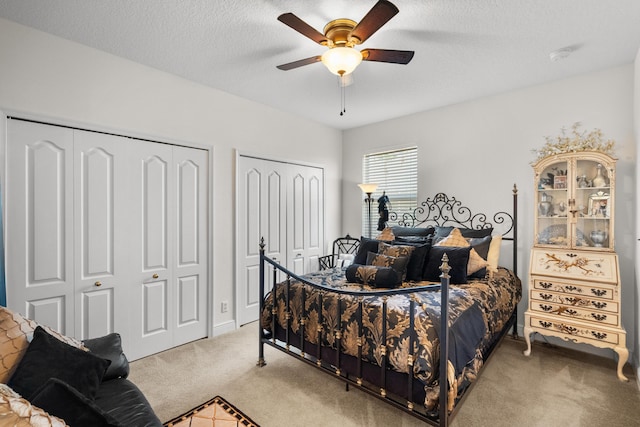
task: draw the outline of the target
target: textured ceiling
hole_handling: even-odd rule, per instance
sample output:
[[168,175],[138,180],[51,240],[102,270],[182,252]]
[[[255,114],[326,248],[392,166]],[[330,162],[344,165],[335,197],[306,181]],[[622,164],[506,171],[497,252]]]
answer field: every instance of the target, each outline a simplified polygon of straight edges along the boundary
[[[353,74],[353,84],[347,87],[345,116],[340,116],[340,93],[337,80],[320,62],[290,71],[276,70],[277,65],[320,54],[325,49],[276,20],[281,13],[292,12],[319,31],[332,19],[348,17],[358,22],[377,0],[328,0],[306,1],[267,0],[235,1],[189,0],[0,0],[1,17],[132,60],[238,96],[317,121],[338,129],[346,129],[505,91],[633,62],[640,45],[640,0],[391,0],[401,11],[359,48],[415,50],[413,61],[408,66],[364,61]],[[566,47],[574,51],[568,58],[553,62],[548,58],[551,51]]]

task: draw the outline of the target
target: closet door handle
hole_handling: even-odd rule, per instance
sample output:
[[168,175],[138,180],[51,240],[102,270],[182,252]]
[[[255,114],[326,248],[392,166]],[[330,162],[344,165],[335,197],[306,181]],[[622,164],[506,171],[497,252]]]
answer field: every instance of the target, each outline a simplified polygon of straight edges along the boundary
[[103,284],[99,281],[97,281],[93,284],[97,287],[99,287]]
[[152,278],[154,279],[158,279],[159,275],[156,273],[154,274],[153,274]]

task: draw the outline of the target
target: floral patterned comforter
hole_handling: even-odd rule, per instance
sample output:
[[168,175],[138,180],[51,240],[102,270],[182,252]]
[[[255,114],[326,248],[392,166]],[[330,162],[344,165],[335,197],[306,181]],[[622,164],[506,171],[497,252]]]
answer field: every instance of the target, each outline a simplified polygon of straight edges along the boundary
[[[385,356],[389,368],[402,373],[412,372],[424,384],[426,396],[424,404],[427,411],[437,411],[439,390],[438,383],[439,349],[440,291],[426,291],[386,297],[387,306],[386,329],[386,348],[383,349],[382,318],[382,297],[357,295],[364,290],[376,290],[368,286],[346,282],[343,270],[339,268],[305,275],[305,280],[331,288],[354,291],[346,295],[340,295],[326,291],[322,292],[322,315],[319,308],[319,289],[297,281],[291,281],[289,294],[290,326],[294,333],[301,334],[303,322],[305,339],[309,343],[318,344],[318,326],[322,322],[321,345],[337,348],[336,331],[341,330],[340,345],[343,353],[358,357],[358,345],[359,299],[363,301],[362,323],[363,329],[362,358],[379,366]],[[449,291],[449,326],[455,331],[457,319],[461,319],[460,327],[479,331],[476,348],[471,350],[472,358],[462,368],[456,369],[451,362],[451,353],[449,364],[450,399],[449,410],[453,408],[456,400],[471,382],[475,380],[484,360],[484,354],[508,321],[515,307],[521,298],[521,281],[509,270],[501,268],[491,279],[476,280],[462,285],[451,285]],[[276,322],[286,328],[287,322],[287,303],[286,286],[276,286]],[[408,364],[410,337],[409,305],[411,296],[415,297],[413,367]],[[266,298],[260,324],[266,330],[271,330],[273,295],[273,290]],[[407,288],[426,285],[429,282],[407,282],[401,286]],[[469,320],[483,325],[465,325]],[[338,302],[341,315],[338,320]],[[304,306],[302,299],[303,292],[305,296]],[[471,311],[476,312],[474,316],[469,315]]]

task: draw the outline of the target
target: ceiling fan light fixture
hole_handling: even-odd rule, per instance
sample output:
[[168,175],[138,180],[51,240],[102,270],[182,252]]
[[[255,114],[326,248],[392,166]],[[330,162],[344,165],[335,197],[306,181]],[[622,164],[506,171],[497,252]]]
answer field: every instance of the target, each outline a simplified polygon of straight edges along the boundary
[[347,75],[354,71],[359,64],[361,63],[363,58],[361,52],[356,49],[348,47],[335,47],[326,51],[321,57],[322,63],[327,67],[330,72],[339,76]]

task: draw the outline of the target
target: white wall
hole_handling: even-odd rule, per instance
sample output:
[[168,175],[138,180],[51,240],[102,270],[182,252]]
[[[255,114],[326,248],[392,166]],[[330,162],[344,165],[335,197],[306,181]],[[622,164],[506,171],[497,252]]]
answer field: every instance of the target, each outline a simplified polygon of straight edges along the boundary
[[519,324],[523,321],[522,314],[526,308],[527,280],[529,252],[533,242],[533,172],[529,162],[535,158],[531,150],[542,146],[546,135],[555,137],[563,126],[568,128],[576,121],[582,122],[584,131],[599,127],[608,138],[616,140],[617,171],[616,218],[616,249],[620,257],[623,300],[622,305],[623,321],[628,333],[628,346],[633,352],[637,335],[634,269],[635,237],[629,231],[635,228],[636,152],[633,125],[633,100],[634,70],[632,64],[471,101],[346,131],[343,137],[343,232],[359,234],[362,195],[356,184],[361,181],[362,156],[367,153],[410,145],[419,146],[419,201],[440,191],[455,196],[472,210],[490,213],[499,210],[509,210],[511,205],[511,188],[515,182],[519,189],[519,275],[523,280],[525,298],[520,305]]
[[214,186],[212,191],[215,207],[213,228],[214,256],[212,277],[214,286],[214,324],[220,332],[233,327],[234,312],[220,313],[220,302],[226,300],[234,307],[234,196],[234,150],[314,164],[325,168],[326,214],[326,232],[329,240],[340,234],[341,154],[341,132],[165,73],[1,19],[0,21],[0,109],[23,112],[110,129],[119,132],[214,146]]
[[[635,270],[635,294],[633,299],[634,303],[634,313],[633,320],[635,325],[640,325],[640,315],[638,311],[640,308],[640,186],[636,187],[636,227],[633,235],[636,239]],[[636,183],[640,183],[640,167],[637,166],[640,164],[640,49],[635,59],[634,76],[634,111],[633,115],[636,146]],[[634,361],[637,369],[636,378],[640,387],[640,326],[636,331],[636,341],[633,349],[635,356]]]

